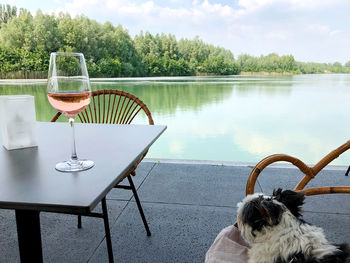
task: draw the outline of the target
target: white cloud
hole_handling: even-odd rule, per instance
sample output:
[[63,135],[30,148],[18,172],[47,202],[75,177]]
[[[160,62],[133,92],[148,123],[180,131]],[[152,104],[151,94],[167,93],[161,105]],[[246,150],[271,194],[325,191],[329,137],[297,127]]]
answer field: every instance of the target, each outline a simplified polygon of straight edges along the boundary
[[283,5],[288,7],[292,9],[311,9],[324,8],[329,6],[333,6],[336,4],[347,3],[347,0],[293,0],[239,0],[238,5],[248,11],[255,10],[271,6],[279,5]]
[[217,3],[212,4],[208,0],[200,1],[193,1],[192,6],[185,8],[180,6],[175,8],[167,7],[156,4],[154,1],[148,1],[140,3],[130,0],[120,1],[122,0],[105,0],[101,1],[95,0],[74,0],[71,2],[66,3],[64,7],[59,9],[59,12],[63,10],[74,15],[81,13],[89,12],[93,13],[97,10],[103,10],[107,13],[124,16],[129,16],[129,15],[137,17],[141,20],[144,19],[151,19],[155,20],[154,22],[161,23],[163,21],[156,21],[156,17],[166,17],[171,20],[180,19],[178,18],[189,20],[193,22],[203,22],[209,19],[231,19],[239,14],[239,12],[228,5],[224,5]]
[[295,8],[305,8],[310,9],[325,8],[327,7],[337,5],[335,4],[347,3],[347,0],[305,0],[289,0],[286,2],[290,2],[291,6]]
[[319,24],[310,24],[307,26],[307,30],[311,32],[312,33],[324,34],[328,34],[330,31],[330,27],[329,25]]
[[282,40],[286,40],[290,37],[290,33],[286,31],[272,31],[267,34],[267,38],[272,39]]
[[342,30],[334,30],[329,33],[331,37],[336,37],[343,34],[345,32]]
[[231,7],[227,5],[223,5],[215,3],[216,4],[210,4],[208,0],[206,0],[200,5],[195,5],[194,8],[195,9],[196,7],[203,11],[204,13],[209,14],[214,14],[218,15],[222,17],[228,17],[235,16],[236,14],[235,10]]
[[180,141],[176,140],[174,140],[170,142],[170,144],[169,149],[170,153],[177,154],[181,153],[185,147],[184,148],[184,143]]
[[271,0],[239,0],[238,3],[239,6],[247,10],[253,10],[258,9],[263,7],[268,6],[272,4],[281,1]]

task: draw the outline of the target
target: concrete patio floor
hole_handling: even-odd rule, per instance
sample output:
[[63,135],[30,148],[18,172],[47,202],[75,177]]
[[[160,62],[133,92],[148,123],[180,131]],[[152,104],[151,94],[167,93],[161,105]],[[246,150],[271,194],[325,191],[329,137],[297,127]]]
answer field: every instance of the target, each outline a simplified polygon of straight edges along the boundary
[[[203,262],[207,250],[221,229],[235,222],[236,205],[245,195],[245,183],[252,168],[246,166],[170,163],[146,161],[140,164],[134,179],[152,235],[148,238],[130,190],[114,189],[107,196],[114,255],[116,262]],[[108,262],[103,223],[101,219],[83,217],[83,229],[76,229],[77,220],[76,216],[51,213],[40,213],[44,262]],[[329,240],[336,242],[350,242],[350,195],[324,195],[320,196],[307,197],[304,209],[304,219],[323,228]],[[0,210],[0,262],[19,262],[19,257],[14,210]],[[293,188],[302,176],[298,169],[292,168],[268,168],[263,171],[258,180],[256,191],[270,193],[276,187]],[[344,170],[328,169],[323,171],[311,182],[310,186],[350,185],[350,177],[344,176]]]

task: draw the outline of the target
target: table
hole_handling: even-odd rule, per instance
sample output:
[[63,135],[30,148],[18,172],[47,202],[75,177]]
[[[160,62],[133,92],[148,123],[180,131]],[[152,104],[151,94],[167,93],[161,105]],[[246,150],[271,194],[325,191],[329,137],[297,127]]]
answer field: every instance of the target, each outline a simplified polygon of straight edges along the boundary
[[167,126],[157,125],[120,125],[98,124],[75,124],[76,134],[77,153],[80,159],[87,158],[95,161],[95,166],[87,171],[68,173],[59,172],[54,169],[56,162],[69,159],[71,151],[70,147],[71,131],[68,123],[43,123],[37,122],[38,136],[38,147],[8,151],[0,145],[0,208],[15,210],[21,262],[42,262],[42,252],[39,215],[41,211],[84,215],[90,213],[95,207],[107,194],[119,180],[124,173],[141,157],[165,130]]

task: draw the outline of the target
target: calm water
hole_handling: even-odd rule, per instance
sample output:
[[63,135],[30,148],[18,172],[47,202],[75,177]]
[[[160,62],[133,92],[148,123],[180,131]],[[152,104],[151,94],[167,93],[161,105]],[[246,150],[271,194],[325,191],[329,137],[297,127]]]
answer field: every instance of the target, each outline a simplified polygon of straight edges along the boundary
[[[275,153],[286,153],[297,157],[308,163],[315,163],[326,154],[346,141],[350,139],[350,75],[299,75],[295,76],[251,76],[205,77],[153,78],[121,79],[91,79],[93,89],[121,89],[132,93],[139,97],[149,106],[156,124],[166,124],[169,128],[152,147],[147,157],[245,162],[256,162],[267,155]],[[35,96],[37,121],[49,121],[56,111],[48,104],[46,93],[46,82],[38,80],[28,81],[1,80],[0,85],[0,95],[9,94],[30,94]],[[344,154],[331,164],[350,165],[350,152]],[[144,118],[137,122],[146,122]]]

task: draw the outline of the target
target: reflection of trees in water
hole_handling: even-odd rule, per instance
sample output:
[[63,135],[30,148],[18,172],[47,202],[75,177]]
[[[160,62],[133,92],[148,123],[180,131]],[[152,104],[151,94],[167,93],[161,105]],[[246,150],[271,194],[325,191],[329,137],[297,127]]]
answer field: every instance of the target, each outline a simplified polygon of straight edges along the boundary
[[183,82],[175,84],[171,82],[155,82],[142,84],[142,81],[138,84],[127,82],[112,82],[106,85],[96,82],[92,85],[94,90],[111,88],[116,89],[120,89],[131,93],[143,100],[153,113],[163,115],[174,114],[178,110],[189,110],[196,111],[200,110],[203,106],[213,104],[218,104],[229,98],[234,91],[236,95],[245,97],[251,94],[262,94],[268,96],[288,96],[291,92],[292,83],[288,82],[284,82],[280,83],[276,82],[254,81],[208,82],[193,82],[189,83]]
[[[152,113],[164,115],[174,114],[179,109],[197,111],[204,105],[221,102],[231,94],[232,90],[232,86],[221,85],[217,86],[213,85],[183,84],[179,85],[169,84],[150,84],[148,83],[144,85],[140,84],[136,85],[134,81],[133,84],[121,85],[92,84],[93,90],[104,89],[120,89],[131,93],[143,100],[150,109]],[[33,95],[35,99],[36,116],[38,121],[49,121],[57,111],[49,104],[46,93],[46,83],[40,84],[5,85],[1,85],[0,91],[0,95],[15,95],[24,94]],[[64,118],[59,118],[64,122]]]
[[[200,81],[184,81],[180,79],[175,82],[174,80],[150,81],[137,80],[135,81],[112,81],[108,82],[102,81],[93,81],[92,86],[93,90],[102,89],[120,89],[131,93],[143,100],[150,109],[152,113],[162,115],[174,115],[177,110],[199,111],[203,106],[213,104],[219,104],[230,97],[233,92],[238,96],[242,96],[246,97],[252,94],[258,94],[266,96],[288,96],[291,92],[292,82],[284,81],[253,80],[246,79],[244,80],[236,79],[232,81],[227,80],[215,81],[211,79]],[[0,95],[13,95],[26,94],[33,95],[35,99],[36,116],[38,121],[49,121],[57,111],[49,104],[46,93],[46,82],[41,83],[20,83],[16,85],[0,85]],[[60,120],[66,121],[65,117]]]
[[291,93],[291,86],[294,85],[290,82],[275,82],[277,83],[271,82],[242,82],[237,84],[236,85],[235,83],[234,88],[238,96],[239,95],[246,96],[250,94],[257,94],[269,96],[289,96]]
[[214,103],[216,104],[221,102],[232,94],[232,86],[224,85],[176,84],[178,85],[164,83],[164,84],[129,85],[109,85],[107,86],[95,83],[93,89],[113,88],[123,90],[131,93],[140,98],[149,108],[152,113],[163,115],[175,114],[178,109],[185,110],[198,111],[205,105]]

